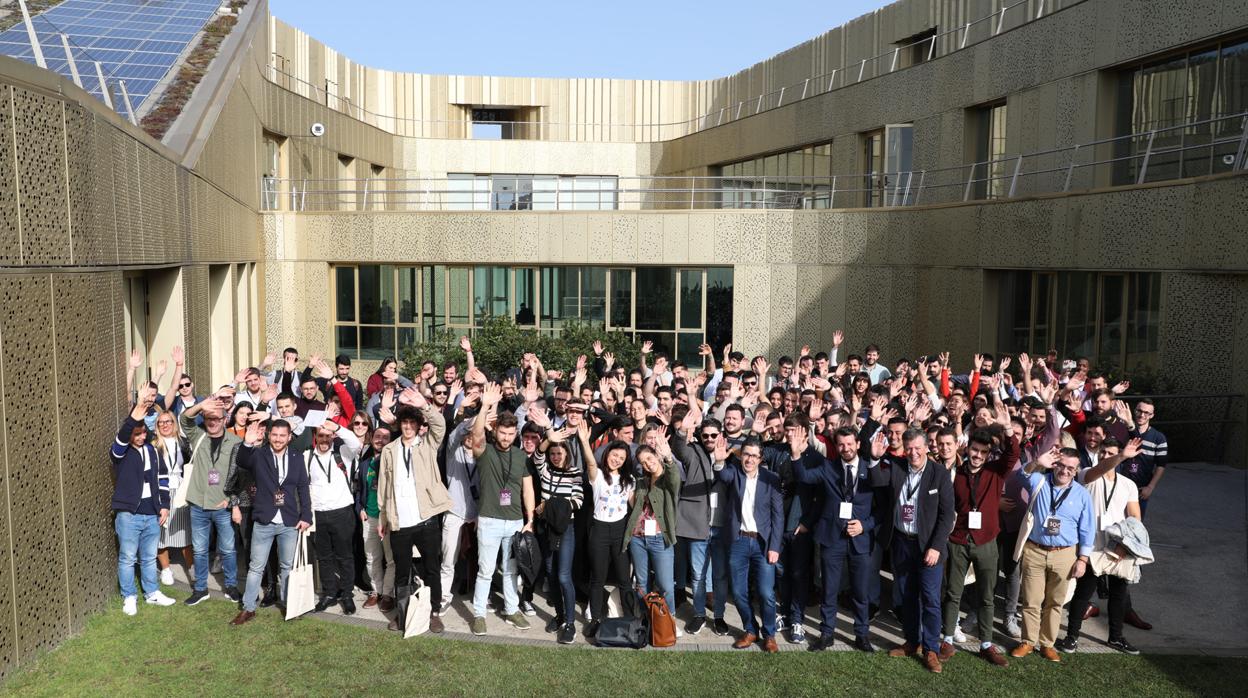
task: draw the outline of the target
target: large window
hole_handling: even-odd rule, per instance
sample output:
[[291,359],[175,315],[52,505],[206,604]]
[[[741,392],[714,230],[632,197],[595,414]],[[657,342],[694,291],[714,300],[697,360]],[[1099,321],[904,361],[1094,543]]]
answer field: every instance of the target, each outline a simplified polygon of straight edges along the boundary
[[334,265],[331,272],[336,351],[357,358],[374,360],[397,354],[403,346],[428,338],[443,328],[469,335],[489,317],[508,316],[521,326],[556,334],[568,320],[588,322],[624,332],[637,339],[654,341],[657,350],[698,364],[697,347],[706,341],[719,351],[732,337],[732,269],[651,267],[626,268],[559,266],[532,267],[468,266]]
[[913,152],[913,124],[890,124],[883,128],[861,134],[861,140],[864,169],[861,200],[864,207],[905,205],[914,199],[913,191],[917,190],[918,183],[912,170]]
[[[1248,39],[1240,37],[1123,69],[1118,76],[1118,115],[1115,135],[1140,134],[1134,138],[1118,142],[1116,156],[1128,158],[1119,163],[1115,171],[1115,183],[1137,182],[1143,161],[1142,154],[1152,146],[1144,181],[1156,181],[1226,172],[1232,170],[1242,128],[1242,118],[1215,120],[1248,111]],[[1178,128],[1182,125],[1211,120],[1215,121]]]
[[722,208],[829,208],[832,171],[831,141],[720,166],[720,175],[724,178]]
[[1066,271],[1058,272],[1013,272],[997,272],[993,281],[999,302],[998,350],[1009,353],[1028,352],[1041,355],[1055,347],[1063,358],[1086,355],[1096,367],[1108,370],[1135,370],[1142,366],[1156,368],[1162,306],[1160,273],[1138,273]]
[[447,210],[613,210],[617,208],[617,178],[613,176],[580,176],[517,174],[474,174],[454,173],[448,175],[448,185],[445,200]]
[[971,175],[974,197],[978,199],[995,199],[1008,195],[1010,179],[1008,163],[1004,160],[1006,153],[1006,129],[1007,107],[1005,101],[969,110],[967,126],[973,150],[971,154],[975,170]]

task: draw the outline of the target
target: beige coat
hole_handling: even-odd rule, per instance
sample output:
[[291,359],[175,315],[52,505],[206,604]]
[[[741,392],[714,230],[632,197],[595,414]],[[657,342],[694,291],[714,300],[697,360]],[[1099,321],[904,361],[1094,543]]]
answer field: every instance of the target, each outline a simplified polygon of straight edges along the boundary
[[[437,453],[445,433],[445,421],[438,409],[427,406],[421,410],[428,427],[427,433],[413,450],[412,463],[412,475],[416,483],[417,499],[421,516],[428,518],[449,510],[452,503],[448,492],[442,480],[437,461]],[[402,462],[402,442],[400,437],[382,449],[378,479],[378,495],[379,517],[387,532],[399,529],[398,515],[394,490],[394,468]]]

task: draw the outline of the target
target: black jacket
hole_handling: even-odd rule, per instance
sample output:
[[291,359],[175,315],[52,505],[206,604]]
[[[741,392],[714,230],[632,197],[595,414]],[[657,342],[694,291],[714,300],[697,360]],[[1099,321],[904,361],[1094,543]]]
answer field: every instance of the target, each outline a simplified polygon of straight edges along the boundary
[[[929,459],[919,480],[917,506],[918,504],[917,533],[920,550],[935,549],[940,553],[942,560],[946,557],[948,539],[956,519],[952,482],[946,469]],[[893,505],[876,523],[881,534],[880,538],[886,546],[890,545],[893,531],[896,503],[906,482],[909,468],[893,467],[885,471],[878,468],[871,468],[873,483],[889,488]]]
[[271,449],[266,446],[251,447],[244,444],[238,448],[237,466],[254,474],[256,490],[253,503],[253,521],[265,524],[272,522],[278,510],[274,495],[279,490],[284,493],[284,501],[280,508],[283,524],[293,527],[299,520],[311,524],[313,519],[308,476],[302,452],[287,449],[287,477],[279,486],[277,468]]

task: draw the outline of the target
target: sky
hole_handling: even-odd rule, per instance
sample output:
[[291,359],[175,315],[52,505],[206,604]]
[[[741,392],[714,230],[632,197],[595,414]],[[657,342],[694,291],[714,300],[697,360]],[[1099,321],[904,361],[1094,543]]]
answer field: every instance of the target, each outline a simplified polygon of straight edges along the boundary
[[849,20],[887,4],[889,0],[789,0],[777,6],[769,2],[725,0],[716,3],[642,0],[620,2],[549,0],[530,2],[415,0],[270,0],[270,12],[358,63],[396,71],[444,74],[543,77],[576,77],[687,80],[710,79],[729,75],[814,37]]

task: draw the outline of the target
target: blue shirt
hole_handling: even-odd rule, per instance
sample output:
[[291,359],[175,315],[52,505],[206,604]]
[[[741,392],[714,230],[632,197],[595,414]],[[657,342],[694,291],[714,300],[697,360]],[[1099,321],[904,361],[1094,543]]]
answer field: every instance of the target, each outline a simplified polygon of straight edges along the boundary
[[[1090,555],[1094,543],[1096,530],[1095,525],[1096,518],[1091,497],[1086,488],[1074,481],[1063,488],[1055,489],[1049,472],[1036,472],[1028,476],[1029,490],[1034,492],[1042,481],[1047,481],[1035,497],[1033,504],[1034,523],[1028,539],[1040,545],[1056,547],[1078,546],[1078,556]],[[1060,530],[1055,536],[1047,533],[1045,521],[1054,515],[1060,522]],[[1060,500],[1059,504],[1055,511],[1052,505]],[[1069,495],[1062,496],[1069,490]]]

